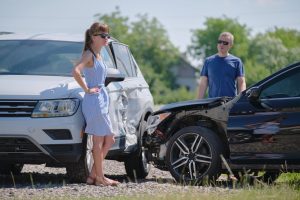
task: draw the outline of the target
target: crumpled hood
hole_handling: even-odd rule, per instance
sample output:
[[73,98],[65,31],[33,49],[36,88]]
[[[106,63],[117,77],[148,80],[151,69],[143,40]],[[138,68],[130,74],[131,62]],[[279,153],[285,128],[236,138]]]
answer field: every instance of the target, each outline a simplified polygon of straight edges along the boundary
[[171,111],[172,112],[178,110],[184,110],[197,109],[210,108],[214,107],[219,106],[221,102],[226,102],[232,99],[231,97],[215,97],[217,98],[212,98],[196,100],[185,101],[173,103],[165,105],[158,110],[159,111],[154,112],[154,115],[162,113]]
[[0,75],[0,99],[31,99],[29,100],[38,99],[49,99],[66,98],[70,97],[71,93],[76,89],[80,89],[78,85],[75,81],[73,77],[53,76],[24,75]]

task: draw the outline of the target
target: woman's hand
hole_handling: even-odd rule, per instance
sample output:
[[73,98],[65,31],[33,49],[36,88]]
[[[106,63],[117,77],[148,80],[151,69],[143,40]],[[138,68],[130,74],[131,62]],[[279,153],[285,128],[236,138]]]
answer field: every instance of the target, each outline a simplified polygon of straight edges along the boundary
[[90,94],[99,93],[100,92],[100,88],[96,87],[92,88],[88,88],[86,92],[86,93]]

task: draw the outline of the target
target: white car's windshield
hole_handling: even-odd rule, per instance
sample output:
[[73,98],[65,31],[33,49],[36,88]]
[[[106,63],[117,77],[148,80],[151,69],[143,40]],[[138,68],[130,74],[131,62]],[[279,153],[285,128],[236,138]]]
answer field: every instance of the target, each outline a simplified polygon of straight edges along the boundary
[[79,42],[55,41],[51,40],[0,40],[0,74],[9,74],[32,75],[52,75],[67,76],[71,76],[72,68],[81,56],[83,44]]

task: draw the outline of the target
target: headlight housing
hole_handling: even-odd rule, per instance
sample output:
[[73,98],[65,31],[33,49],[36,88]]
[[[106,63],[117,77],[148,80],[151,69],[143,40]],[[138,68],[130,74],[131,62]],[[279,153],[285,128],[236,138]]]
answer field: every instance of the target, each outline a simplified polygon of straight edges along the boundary
[[63,99],[59,100],[43,100],[38,102],[33,111],[32,116],[34,118],[42,118],[57,117],[61,117],[70,116],[74,114],[77,110],[79,105],[79,99]]
[[162,113],[157,115],[151,116],[149,118],[147,122],[147,126],[146,130],[148,131],[148,134],[152,134],[156,129],[159,124],[171,114],[170,112],[165,112],[167,113]]

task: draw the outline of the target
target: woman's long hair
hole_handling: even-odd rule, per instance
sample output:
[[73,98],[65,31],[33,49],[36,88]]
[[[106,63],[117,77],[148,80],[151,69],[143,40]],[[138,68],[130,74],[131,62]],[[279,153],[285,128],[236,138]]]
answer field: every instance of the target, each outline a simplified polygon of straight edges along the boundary
[[109,28],[107,24],[101,24],[97,22],[96,22],[92,24],[90,28],[86,30],[85,35],[85,40],[84,45],[83,52],[87,50],[89,50],[95,55],[91,48],[92,40],[92,36],[95,35],[102,33],[109,33]]

